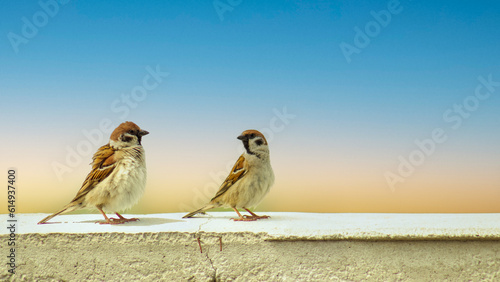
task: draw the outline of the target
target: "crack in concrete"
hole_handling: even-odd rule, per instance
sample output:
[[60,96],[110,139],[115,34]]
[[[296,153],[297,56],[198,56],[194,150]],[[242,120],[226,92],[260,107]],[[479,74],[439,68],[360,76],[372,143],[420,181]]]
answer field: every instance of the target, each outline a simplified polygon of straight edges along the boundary
[[200,245],[201,252],[203,252],[202,249],[200,241],[201,237],[200,233],[203,231],[201,230],[203,225],[208,224],[213,218],[214,217],[209,217],[205,222],[199,225],[198,229],[194,234],[195,238],[199,241],[198,242]]
[[203,248],[201,247],[201,243],[200,239],[201,239],[200,233],[202,232],[201,229],[202,226],[208,223],[209,223],[212,218],[208,218],[208,220],[198,226],[198,230],[194,233],[194,236],[197,240],[200,247],[200,250],[203,254]]
[[[211,280],[213,281],[217,281],[217,269],[214,264],[212,260],[209,255],[209,250],[207,249],[205,253],[205,256],[208,262],[214,271],[214,275],[213,275]],[[198,229],[196,233],[195,232],[195,236],[197,239],[201,239],[200,233],[203,232],[202,229],[202,227],[210,222],[213,218],[214,217],[209,217],[204,223],[200,224]]]
[[196,234],[198,237],[198,233],[202,232],[201,231],[202,226],[205,225],[210,222],[213,218],[211,215],[210,217],[208,217],[207,221],[199,225],[198,232],[197,230]]
[[209,255],[209,251],[207,251],[205,255],[213,270],[214,270],[214,274],[212,278],[213,278],[212,281],[217,281],[217,269],[214,264],[212,260]]

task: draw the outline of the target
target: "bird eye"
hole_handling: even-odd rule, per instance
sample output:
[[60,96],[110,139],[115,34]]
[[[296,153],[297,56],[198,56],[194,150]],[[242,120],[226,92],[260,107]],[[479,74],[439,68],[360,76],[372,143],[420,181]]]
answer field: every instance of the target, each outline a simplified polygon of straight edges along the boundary
[[250,138],[254,138],[255,136],[255,134],[253,132],[251,135],[250,133]]
[[134,135],[135,133],[135,131],[133,130],[129,130],[128,133]]

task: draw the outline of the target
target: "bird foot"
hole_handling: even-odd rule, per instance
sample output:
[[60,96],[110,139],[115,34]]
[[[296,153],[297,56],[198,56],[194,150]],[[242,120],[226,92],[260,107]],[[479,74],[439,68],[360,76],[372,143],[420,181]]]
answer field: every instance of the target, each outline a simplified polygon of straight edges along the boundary
[[140,220],[137,218],[132,218],[128,219],[124,218],[109,218],[109,220],[102,221],[98,221],[95,223],[104,224],[114,224],[112,225],[118,224],[122,224],[127,222],[138,221]]
[[264,216],[256,216],[258,215],[252,216],[245,215],[239,218],[232,218],[233,221],[255,221],[261,219],[266,219],[270,217],[271,216],[262,215]]
[[262,219],[267,219],[271,217],[266,215],[261,216],[255,215],[249,216],[245,215],[244,217],[246,218],[250,218],[255,220]]
[[244,216],[246,217],[235,218],[231,218],[231,220],[236,221],[255,221],[258,219],[251,217]]

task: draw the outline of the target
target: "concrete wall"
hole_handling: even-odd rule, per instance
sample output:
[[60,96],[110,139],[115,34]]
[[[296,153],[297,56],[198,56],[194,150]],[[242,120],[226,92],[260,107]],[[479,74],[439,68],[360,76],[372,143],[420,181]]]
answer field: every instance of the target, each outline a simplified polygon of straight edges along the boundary
[[[209,217],[181,220],[182,214],[167,214],[139,215],[141,221],[124,225],[108,226],[93,224],[100,215],[70,215],[57,217],[53,220],[63,222],[39,226],[35,223],[46,215],[18,215],[20,220],[16,236],[16,275],[9,275],[5,263],[0,275],[1,280],[25,281],[42,280],[192,280],[196,281],[233,280],[242,281],[271,280],[275,281],[314,280],[320,281],[329,280],[449,280],[454,281],[483,280],[500,281],[500,215],[492,214],[451,215],[435,214],[320,214],[285,213],[267,213],[272,218],[255,222],[234,222],[229,220],[233,213],[209,213]],[[2,255],[6,260],[8,232],[3,231],[0,235]],[[199,237],[203,253],[201,253],[197,238]]]

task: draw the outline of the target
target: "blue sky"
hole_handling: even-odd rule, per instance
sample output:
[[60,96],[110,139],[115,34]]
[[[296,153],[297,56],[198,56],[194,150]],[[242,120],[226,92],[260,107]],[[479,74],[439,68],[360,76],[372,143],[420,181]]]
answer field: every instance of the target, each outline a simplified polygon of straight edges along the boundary
[[[16,162],[22,146],[41,164],[64,160],[63,146],[74,146],[82,137],[82,129],[95,128],[103,118],[110,118],[115,125],[123,121],[110,107],[122,94],[129,95],[148,73],[145,67],[158,68],[170,74],[126,116],[163,139],[149,145],[155,149],[171,141],[172,153],[185,143],[195,154],[203,154],[193,138],[227,133],[230,137],[245,129],[266,127],[273,116],[273,109],[286,109],[298,117],[275,139],[275,145],[285,148],[276,155],[295,153],[301,156],[297,162],[314,171],[316,165],[336,168],[337,160],[355,169],[360,162],[372,166],[374,161],[381,164],[376,171],[396,168],[398,155],[406,155],[414,149],[414,140],[428,137],[435,127],[446,128],[450,138],[429,162],[443,156],[445,164],[463,160],[493,165],[499,156],[500,88],[479,106],[458,130],[450,130],[442,116],[445,111],[474,93],[480,76],[500,82],[500,4],[496,1],[287,1],[219,1],[238,4],[220,18],[212,1],[70,1],[66,5],[58,4],[58,11],[24,44],[19,44],[17,54],[9,39],[9,34],[22,36],[23,16],[33,23],[33,17],[52,1],[2,1],[0,33],[0,80],[2,128],[15,137],[6,141],[12,149],[7,152],[9,165]],[[397,5],[400,9],[360,53],[352,55],[349,64],[338,46],[343,42],[354,45],[355,26],[363,30],[374,19],[371,13],[389,9],[387,5]],[[34,136],[48,147],[46,155],[40,155],[30,139]],[[215,137],[205,143],[216,147],[212,151],[224,154],[224,146]],[[328,185],[336,186],[333,178]]]
[[6,36],[9,31],[20,35],[23,17],[29,18],[42,8],[35,2],[22,2],[4,1],[7,8],[3,9],[1,30],[4,35],[1,45],[3,87],[18,90],[21,83],[26,89],[46,89],[53,94],[74,93],[70,97],[115,95],[135,79],[146,65],[160,65],[172,74],[169,84],[170,93],[179,91],[181,95],[171,95],[162,102],[173,102],[187,95],[231,97],[238,94],[238,102],[245,102],[244,97],[251,94],[253,100],[267,99],[272,103],[287,101],[310,107],[331,109],[337,105],[342,109],[351,109],[364,104],[381,107],[381,111],[408,106],[418,114],[424,105],[435,104],[438,112],[457,97],[458,91],[470,88],[478,75],[498,72],[498,31],[500,27],[498,4],[494,1],[473,3],[401,1],[402,12],[393,16],[389,25],[383,29],[360,54],[353,54],[351,64],[347,63],[339,47],[340,42],[353,43],[355,26],[362,27],[373,19],[369,12],[386,9],[388,1],[347,3],[303,1],[274,1],[266,4],[243,1],[231,11],[225,12],[222,23],[211,2],[181,1],[143,3],[139,1],[115,2],[88,1],[72,2],[60,7],[59,12],[26,44],[20,44],[18,54],[14,53]]

